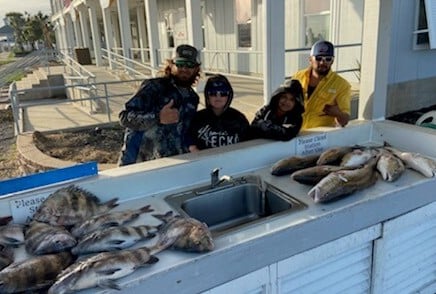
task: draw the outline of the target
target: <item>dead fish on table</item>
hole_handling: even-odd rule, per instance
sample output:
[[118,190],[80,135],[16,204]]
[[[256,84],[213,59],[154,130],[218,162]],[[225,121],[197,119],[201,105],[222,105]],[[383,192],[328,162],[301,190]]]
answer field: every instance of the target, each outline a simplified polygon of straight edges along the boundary
[[354,148],[350,146],[342,146],[338,147],[333,147],[326,150],[321,153],[318,159],[316,164],[319,165],[331,165],[337,163],[339,164],[345,154],[352,152]]
[[290,174],[298,170],[313,166],[315,166],[318,159],[320,155],[309,155],[307,156],[293,156],[286,158],[280,160],[273,164],[271,168],[271,174],[276,176],[280,176]]
[[375,148],[370,147],[366,148],[360,149],[355,149],[352,151],[344,155],[341,161],[340,166],[351,167],[357,167],[362,166],[367,163],[370,159],[377,155],[379,152],[378,148]]
[[72,253],[66,252],[55,254],[51,254],[33,257],[13,264],[7,267],[0,272],[0,293],[10,293],[23,292],[30,293],[31,291],[35,291],[39,289],[47,288],[53,284],[57,275],[64,269],[70,265],[73,261]]
[[47,197],[33,216],[33,219],[39,221],[49,223],[53,225],[59,225],[70,226],[80,222],[82,222],[95,215],[104,213],[117,206],[117,198],[112,199],[104,203],[100,202],[99,198],[90,192],[71,184],[70,186],[58,189]]
[[148,205],[135,210],[129,210],[113,212],[109,212],[91,217],[91,218],[81,223],[77,223],[71,230],[71,232],[75,237],[79,237],[97,230],[115,226],[120,226],[132,221],[138,218],[141,214],[149,212],[153,212],[154,210],[150,208],[150,205]]
[[71,248],[76,245],[77,242],[74,236],[62,226],[55,226],[42,222],[32,221],[29,226],[25,231],[25,248],[27,252],[36,255],[61,252]]
[[156,263],[159,259],[153,255],[163,250],[159,247],[146,248],[148,247],[139,247],[141,248],[126,250],[100,253],[78,261],[67,268],[57,277],[57,281],[48,289],[48,294],[59,294],[72,293],[81,290],[98,286],[99,288],[121,290],[121,287],[114,281],[120,278],[129,275],[139,268]]
[[159,229],[159,239],[157,242],[157,246],[164,248],[173,247],[171,248],[193,252],[205,252],[213,250],[214,244],[211,233],[206,224],[199,221],[193,218],[183,217],[179,215],[173,215],[172,210],[163,215],[152,215],[155,217],[164,222]]
[[302,184],[310,185],[314,185],[321,181],[327,175],[332,172],[342,170],[353,169],[353,167],[346,167],[331,165],[319,165],[310,167],[296,171],[296,172],[292,173],[291,178],[296,181]]
[[383,180],[391,182],[397,180],[405,170],[405,166],[402,160],[396,156],[389,152],[383,151],[380,156],[376,167],[382,177]]
[[9,223],[0,227],[0,244],[3,244],[8,246],[17,247],[22,244],[24,243],[24,225],[18,224]]
[[359,190],[369,187],[376,183],[377,179],[377,174],[374,168],[378,158],[376,157],[370,160],[364,167],[350,170],[343,170],[332,172],[325,177],[307,193],[313,199],[315,203],[320,203],[327,202],[336,198],[347,195]]
[[403,152],[394,148],[390,147],[384,148],[390,151],[399,158],[405,163],[406,167],[410,168],[420,173],[426,177],[430,178],[436,176],[436,161],[430,158],[424,156],[418,153],[410,152]]
[[11,264],[14,260],[14,251],[11,247],[0,244],[0,270],[1,270]]
[[133,245],[142,240],[154,238],[157,228],[153,226],[143,225],[140,226],[126,226],[110,227],[100,231],[96,231],[84,236],[79,241],[77,245],[71,250],[73,254],[78,255],[106,251],[111,251],[125,249]]

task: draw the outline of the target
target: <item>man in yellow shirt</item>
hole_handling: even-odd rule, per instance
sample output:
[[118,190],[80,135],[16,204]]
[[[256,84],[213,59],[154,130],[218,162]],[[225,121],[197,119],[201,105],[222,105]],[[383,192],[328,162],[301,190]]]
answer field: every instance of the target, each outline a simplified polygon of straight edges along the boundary
[[303,88],[305,112],[303,114],[303,122],[302,129],[306,129],[323,126],[333,127],[338,125],[344,127],[348,122],[350,118],[351,90],[350,83],[330,69],[334,61],[334,48],[332,43],[321,39],[312,46],[309,61],[310,67],[299,71],[291,78],[299,80]]

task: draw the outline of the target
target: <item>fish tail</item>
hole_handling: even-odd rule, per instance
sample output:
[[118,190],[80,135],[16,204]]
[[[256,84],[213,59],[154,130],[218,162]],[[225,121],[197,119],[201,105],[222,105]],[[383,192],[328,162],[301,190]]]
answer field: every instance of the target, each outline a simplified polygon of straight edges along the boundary
[[118,200],[117,196],[116,198],[114,198],[110,200],[103,204],[110,209],[111,209],[118,206],[120,204],[116,203]]
[[152,212],[155,210],[151,208],[150,209],[150,205],[147,205],[139,209],[139,212],[142,213]]

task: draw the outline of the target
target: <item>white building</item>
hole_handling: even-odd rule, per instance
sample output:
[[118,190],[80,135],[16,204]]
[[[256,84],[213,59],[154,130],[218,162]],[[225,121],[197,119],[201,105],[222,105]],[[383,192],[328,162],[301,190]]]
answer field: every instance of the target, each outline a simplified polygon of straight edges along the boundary
[[[97,66],[102,65],[114,53],[138,60],[155,68],[166,58],[172,57],[173,47],[183,43],[189,43],[202,50],[203,70],[248,75],[263,78],[265,98],[280,83],[298,69],[306,66],[310,45],[320,38],[332,41],[336,47],[335,70],[361,88],[359,114],[366,117],[380,118],[435,104],[435,70],[433,65],[436,61],[436,33],[432,29],[436,27],[436,2],[429,0],[390,0],[381,2],[374,0],[205,0],[146,0],[142,1],[122,0],[51,0],[53,13],[52,21],[59,24],[56,31],[57,45],[60,50],[71,50],[77,47],[89,48]],[[370,114],[376,104],[378,112],[375,116]],[[377,103],[373,103],[374,96],[378,98]]]

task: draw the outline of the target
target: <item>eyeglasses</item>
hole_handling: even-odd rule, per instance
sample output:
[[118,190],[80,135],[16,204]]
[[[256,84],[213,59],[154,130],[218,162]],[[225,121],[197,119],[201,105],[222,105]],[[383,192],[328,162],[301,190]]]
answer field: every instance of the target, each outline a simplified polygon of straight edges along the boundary
[[229,96],[230,92],[228,91],[208,91],[208,96],[216,96],[225,97]]
[[318,62],[324,61],[325,62],[332,62],[334,58],[333,56],[315,56],[315,60]]
[[179,68],[191,68],[191,69],[196,67],[197,65],[196,63],[189,61],[179,61],[175,62],[175,65]]

